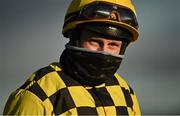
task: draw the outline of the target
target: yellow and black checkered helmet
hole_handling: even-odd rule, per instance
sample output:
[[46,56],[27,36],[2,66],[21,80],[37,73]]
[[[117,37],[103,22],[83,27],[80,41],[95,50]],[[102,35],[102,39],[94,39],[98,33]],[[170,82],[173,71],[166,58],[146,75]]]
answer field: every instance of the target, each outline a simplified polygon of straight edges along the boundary
[[78,25],[90,23],[94,23],[109,24],[116,27],[117,28],[122,28],[128,31],[129,31],[132,36],[130,42],[137,40],[138,36],[139,36],[138,29],[138,23],[136,19],[137,16],[136,13],[135,9],[131,1],[132,0],[72,0],[71,4],[70,4],[65,17],[63,29],[63,35],[68,38],[69,38],[68,34],[71,30],[75,29]]

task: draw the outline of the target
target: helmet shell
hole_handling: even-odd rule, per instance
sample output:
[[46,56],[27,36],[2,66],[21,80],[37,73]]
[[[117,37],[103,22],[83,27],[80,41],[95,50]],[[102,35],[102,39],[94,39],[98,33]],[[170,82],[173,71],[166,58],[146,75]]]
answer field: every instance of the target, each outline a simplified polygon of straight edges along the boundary
[[[105,19],[93,19],[91,20],[84,20],[74,21],[70,22],[63,26],[63,32],[62,32],[65,37],[69,37],[68,36],[67,32],[74,29],[79,25],[85,23],[94,22],[94,23],[96,22],[109,24],[113,26],[123,28],[129,31],[133,36],[132,41],[138,40],[137,39],[139,35],[138,29],[137,29],[132,26],[125,23],[111,20]],[[120,6],[130,9],[135,15],[137,17],[136,11],[133,4],[132,4],[131,0],[72,0],[71,4],[70,4],[68,9],[66,13],[66,16],[71,13],[76,12],[84,8],[85,6],[94,2],[104,2],[117,5]]]

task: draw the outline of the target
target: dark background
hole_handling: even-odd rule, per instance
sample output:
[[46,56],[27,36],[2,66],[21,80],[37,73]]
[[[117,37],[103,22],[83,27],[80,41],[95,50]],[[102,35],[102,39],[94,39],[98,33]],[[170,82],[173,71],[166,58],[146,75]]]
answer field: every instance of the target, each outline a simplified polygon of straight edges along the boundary
[[[133,0],[137,10],[140,29],[140,35],[139,40],[129,46],[126,52],[126,57],[123,61],[121,66],[118,71],[124,78],[134,89],[138,97],[141,108],[143,114],[180,114],[180,59],[180,0]],[[11,92],[15,90],[24,83],[27,78],[31,75],[31,73],[53,62],[59,61],[59,57],[64,48],[64,44],[69,41],[61,35],[64,16],[68,5],[71,0],[0,0],[0,80],[0,115],[2,113],[4,106]]]

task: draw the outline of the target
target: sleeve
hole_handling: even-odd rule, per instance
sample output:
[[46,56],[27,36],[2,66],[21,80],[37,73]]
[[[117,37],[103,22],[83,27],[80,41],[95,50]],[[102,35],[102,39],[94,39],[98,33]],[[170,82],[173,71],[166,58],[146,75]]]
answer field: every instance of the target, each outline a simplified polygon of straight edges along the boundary
[[44,106],[42,101],[34,94],[27,90],[20,90],[13,92],[8,99],[7,103],[6,103],[3,114],[6,115],[44,115]]

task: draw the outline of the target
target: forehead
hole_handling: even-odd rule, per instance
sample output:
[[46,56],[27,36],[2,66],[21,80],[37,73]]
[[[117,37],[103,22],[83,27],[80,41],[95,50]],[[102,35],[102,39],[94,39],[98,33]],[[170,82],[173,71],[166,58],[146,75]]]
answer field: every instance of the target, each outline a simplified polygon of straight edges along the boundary
[[95,39],[96,38],[100,38],[108,40],[121,41],[121,40],[115,37],[112,37],[105,35],[95,32],[85,29],[83,29],[82,31],[81,29],[81,33],[80,40],[82,40],[80,41],[89,39],[94,38]]

